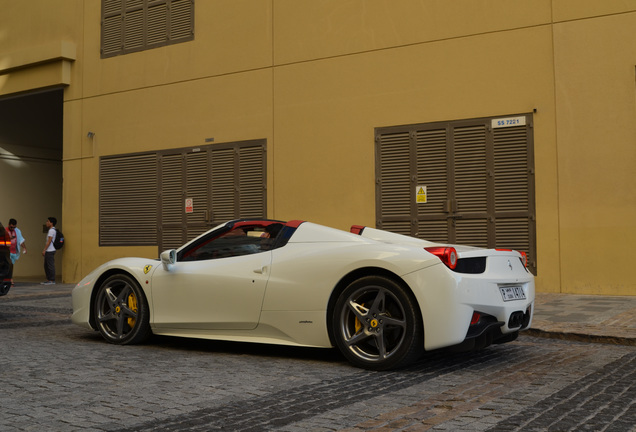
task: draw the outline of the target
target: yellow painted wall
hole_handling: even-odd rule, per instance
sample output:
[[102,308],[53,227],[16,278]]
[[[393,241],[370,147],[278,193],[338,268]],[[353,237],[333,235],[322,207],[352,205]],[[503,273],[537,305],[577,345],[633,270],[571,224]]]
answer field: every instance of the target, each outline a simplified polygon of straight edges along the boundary
[[636,284],[630,276],[633,263],[631,245],[636,244],[636,189],[633,184],[636,171],[636,44],[636,12],[627,13],[555,24],[555,62],[558,73],[556,83],[558,180],[560,224],[562,291],[590,294],[636,294]]
[[274,23],[275,63],[278,65],[385,49],[403,47],[414,44],[446,40],[538,25],[549,24],[551,16],[550,0],[519,0],[512,6],[507,0],[456,0],[449,2],[426,0],[397,1],[393,0],[325,0],[318,2],[305,2],[294,0],[274,0]]
[[[554,72],[551,27],[546,25],[496,32],[505,25],[492,19],[481,24],[472,37],[464,39],[465,25],[449,26],[442,9],[428,19],[433,23],[441,22],[435,31],[447,36],[436,39],[427,33],[430,29],[414,24],[394,49],[371,49],[374,41],[385,39],[376,32],[399,28],[403,23],[399,18],[415,14],[413,7],[425,8],[424,2],[409,2],[410,10],[392,10],[389,5],[368,14],[374,17],[357,26],[349,37],[345,37],[348,22],[345,17],[334,16],[334,10],[352,11],[349,7],[321,9],[311,5],[309,14],[295,2],[283,2],[297,15],[280,18],[275,14],[275,23],[290,23],[296,33],[301,28],[309,28],[306,36],[280,38],[277,27],[274,35],[276,59],[284,58],[289,63],[294,57],[298,62],[275,67],[275,162],[274,175],[275,217],[283,219],[296,218],[307,219],[344,229],[353,224],[375,225],[375,192],[374,127],[531,112],[535,109],[535,136],[537,229],[542,240],[538,242],[539,270],[537,284],[546,291],[559,291],[558,203],[555,140]],[[538,24],[550,14],[545,2],[533,2],[536,8],[521,8],[513,19],[523,25]],[[337,38],[348,41],[358,34],[373,35],[358,47],[362,52],[345,56]],[[320,27],[331,29],[338,37],[331,43],[329,34],[324,45],[312,44]],[[366,11],[367,2],[337,2]],[[414,41],[432,39],[418,44]],[[488,15],[488,10],[478,13]],[[313,55],[315,60],[305,60]],[[478,12],[467,6],[472,13]]]
[[[64,280],[75,281],[103,262],[121,256],[157,257],[157,247],[98,247],[98,176],[99,156],[205,145],[208,138],[220,143],[263,138],[272,143],[272,116],[271,19],[269,2],[231,1],[197,2],[195,8],[195,41],[137,53],[101,59],[99,53],[100,2],[87,3],[85,19],[87,36],[83,56],[83,96],[80,100],[67,102],[65,112],[65,130],[73,130],[65,138],[65,178],[73,179],[65,188],[65,213],[74,215],[65,234],[81,240],[81,247],[69,247],[65,254],[78,258],[65,260]],[[90,139],[87,132],[94,132]]]
[[346,229],[352,224],[375,225],[375,188],[374,131],[376,127],[534,112],[538,267],[537,285],[540,291],[635,295],[636,286],[630,277],[627,262],[636,231],[636,195],[628,183],[636,165],[636,47],[636,6],[633,2],[584,0],[461,0],[450,2],[427,0],[394,1],[328,0],[321,2],[232,0],[195,2],[195,41],[106,59],[99,58],[100,2],[72,1],[57,3],[41,0],[28,3],[0,0],[0,6],[9,5],[11,13],[22,18],[40,16],[38,7],[54,16],[59,26],[28,32],[17,24],[11,27],[11,37],[1,34],[15,53],[45,40],[68,40],[77,46],[65,95],[64,144],[64,234],[82,239],[65,251],[64,280],[74,282],[104,260],[124,255],[156,256],[156,247],[98,248],[98,161],[103,155],[204,145],[206,137],[217,143],[266,138],[268,146],[268,216],[283,219],[306,219]]
[[[272,59],[271,27],[272,23],[270,1],[236,0],[195,1],[195,40],[141,52],[101,59],[100,54],[100,35],[101,1],[86,2],[86,40],[84,56],[84,97],[88,97],[165,85],[256,70],[271,67]],[[226,102],[216,98],[215,103]]]

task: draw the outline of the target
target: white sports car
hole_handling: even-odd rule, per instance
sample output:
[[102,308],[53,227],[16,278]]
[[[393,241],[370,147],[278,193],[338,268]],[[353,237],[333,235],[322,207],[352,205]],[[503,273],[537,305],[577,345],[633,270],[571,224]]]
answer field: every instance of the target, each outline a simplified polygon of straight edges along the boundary
[[117,344],[141,343],[152,334],[315,347],[337,347],[352,364],[368,369],[383,370],[405,366],[418,358],[423,351],[458,345],[465,349],[482,348],[491,344],[513,341],[531,323],[535,291],[533,275],[525,268],[523,254],[515,251],[443,245],[367,227],[355,226],[347,232],[303,221],[259,220],[233,220],[216,227],[178,249],[163,252],[159,260],[140,258],[117,259],[102,265],[81,281],[73,291],[73,323],[99,331],[107,341]]

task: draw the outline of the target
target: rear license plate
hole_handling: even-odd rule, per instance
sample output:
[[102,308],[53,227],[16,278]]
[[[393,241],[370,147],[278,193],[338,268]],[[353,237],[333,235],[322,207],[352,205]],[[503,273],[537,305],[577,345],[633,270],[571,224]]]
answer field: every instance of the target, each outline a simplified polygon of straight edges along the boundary
[[505,287],[499,287],[502,297],[504,302],[518,300],[522,300],[526,299],[525,292],[521,286],[507,286]]

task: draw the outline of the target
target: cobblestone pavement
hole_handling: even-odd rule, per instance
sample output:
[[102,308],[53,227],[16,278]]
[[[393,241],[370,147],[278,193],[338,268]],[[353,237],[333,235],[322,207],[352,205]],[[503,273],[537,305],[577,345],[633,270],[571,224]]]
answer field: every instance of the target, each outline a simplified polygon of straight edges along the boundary
[[105,343],[98,334],[70,324],[70,284],[49,287],[18,287],[0,301],[0,431],[268,431],[423,431],[427,430],[478,431],[636,431],[636,347],[625,345],[614,345],[522,336],[517,341],[470,354],[430,353],[409,369],[390,372],[371,372],[351,367],[336,351],[157,337],[145,345],[120,347]]

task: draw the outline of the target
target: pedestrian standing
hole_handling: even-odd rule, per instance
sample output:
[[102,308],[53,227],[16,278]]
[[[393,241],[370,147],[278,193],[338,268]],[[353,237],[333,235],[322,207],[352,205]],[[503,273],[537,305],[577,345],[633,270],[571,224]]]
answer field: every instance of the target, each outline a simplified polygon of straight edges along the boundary
[[[24,237],[22,235],[21,230],[17,228],[17,219],[11,218],[6,229],[9,235],[11,240],[10,247],[10,257],[13,265],[19,259],[21,251],[26,254],[27,250]],[[13,284],[12,273],[9,277],[11,280],[11,287]]]
[[47,285],[55,284],[55,254],[56,250],[54,244],[57,233],[55,226],[58,220],[54,217],[49,217],[46,222],[46,226],[48,229],[46,244],[42,254],[44,257],[44,268],[47,280],[47,281],[41,283]]

